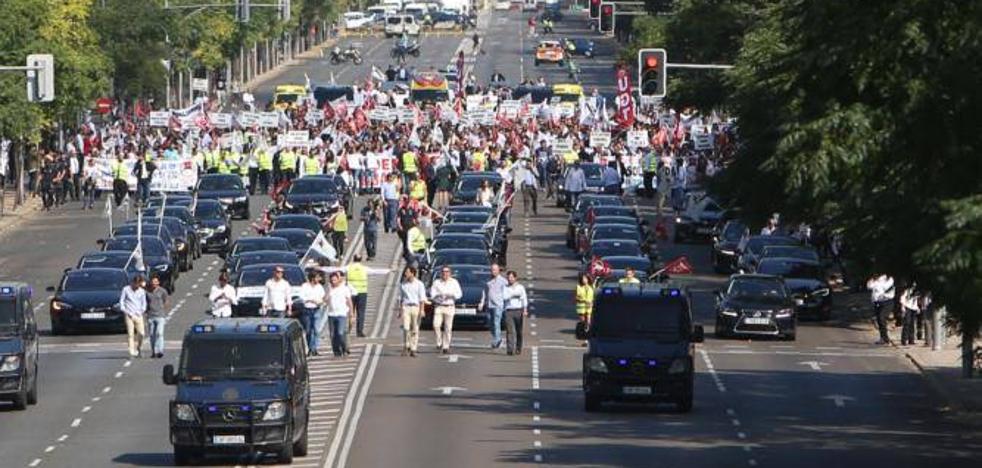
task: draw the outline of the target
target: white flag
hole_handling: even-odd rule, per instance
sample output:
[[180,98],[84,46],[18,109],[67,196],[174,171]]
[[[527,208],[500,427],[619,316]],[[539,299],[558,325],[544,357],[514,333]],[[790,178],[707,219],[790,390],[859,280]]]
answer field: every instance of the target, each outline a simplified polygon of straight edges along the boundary
[[103,218],[111,219],[112,217],[112,196],[107,196],[103,215],[105,217]]
[[329,243],[321,230],[301,260],[300,264],[305,265],[310,261],[315,261],[322,258],[327,259],[332,263],[337,261],[337,251],[330,242]]

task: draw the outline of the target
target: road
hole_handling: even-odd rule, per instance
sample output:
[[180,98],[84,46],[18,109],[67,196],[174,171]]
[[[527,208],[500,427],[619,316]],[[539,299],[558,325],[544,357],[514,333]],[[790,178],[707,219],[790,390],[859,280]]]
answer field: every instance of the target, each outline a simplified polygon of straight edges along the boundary
[[[489,349],[487,331],[456,331],[452,356],[434,353],[432,332],[424,331],[421,357],[400,358],[401,332],[392,315],[393,286],[399,266],[394,236],[383,235],[370,284],[368,338],[354,341],[353,355],[343,362],[320,358],[312,362],[315,392],[310,456],[296,461],[295,466],[365,467],[378,466],[475,467],[509,465],[677,467],[785,466],[822,468],[830,463],[845,467],[977,466],[982,456],[982,438],[978,426],[937,411],[941,404],[916,371],[892,350],[873,346],[868,327],[846,320],[801,324],[797,342],[709,340],[699,347],[694,410],[688,415],[629,405],[591,414],[583,413],[580,374],[582,349],[573,338],[572,283],[578,264],[562,243],[567,214],[543,203],[538,216],[526,216],[517,203],[507,266],[519,272],[533,299],[533,316],[528,320],[525,353],[514,357]],[[50,336],[45,287],[55,284],[63,271],[107,233],[107,222],[98,211],[81,211],[75,203],[33,220],[2,237],[0,278],[26,281],[34,286],[42,338],[39,405],[18,413],[0,404],[0,459],[4,467],[170,466],[167,403],[174,390],[160,383],[161,366],[175,361],[183,332],[208,309],[205,297],[221,263],[215,255],[206,255],[180,278],[167,334],[167,355],[163,360],[131,359],[125,354],[123,335]],[[495,12],[483,22],[484,51],[473,63],[480,81],[497,69],[510,81],[523,73],[536,79],[540,73],[550,82],[566,81],[558,67],[529,67],[534,40],[527,37],[524,14]],[[361,67],[332,67],[322,59],[305,60],[256,92],[261,102],[276,83],[302,82],[305,73],[315,82],[361,80],[373,65],[385,68],[392,40],[361,39],[366,61]],[[710,273],[707,245],[661,245],[663,258],[684,254],[692,259],[696,272],[691,279],[694,315],[712,334],[712,291],[726,279]],[[468,37],[426,37],[417,67],[443,67]],[[582,68],[586,87],[610,90],[612,59],[599,58]],[[557,35],[589,35],[582,20],[558,23]],[[601,58],[614,48],[608,41],[598,42]],[[644,199],[638,208],[651,221],[654,215]],[[245,236],[247,223],[236,221],[234,233]],[[253,217],[266,198],[252,197]],[[231,459],[227,464],[251,464],[255,459]]]

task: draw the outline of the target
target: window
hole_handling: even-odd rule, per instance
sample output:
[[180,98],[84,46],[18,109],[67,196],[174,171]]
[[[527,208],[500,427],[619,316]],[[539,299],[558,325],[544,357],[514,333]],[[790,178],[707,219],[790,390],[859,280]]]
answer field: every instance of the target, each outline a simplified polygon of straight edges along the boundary
[[620,338],[645,338],[665,342],[675,342],[688,337],[689,323],[685,301],[681,298],[645,299],[616,297],[618,298],[601,298],[597,303],[592,317],[591,330],[596,337]]
[[283,375],[285,367],[283,341],[279,335],[253,339],[231,338],[210,338],[191,339],[186,342],[182,362],[181,374],[186,378],[192,380],[201,380],[211,378],[231,378],[250,379],[273,378]]

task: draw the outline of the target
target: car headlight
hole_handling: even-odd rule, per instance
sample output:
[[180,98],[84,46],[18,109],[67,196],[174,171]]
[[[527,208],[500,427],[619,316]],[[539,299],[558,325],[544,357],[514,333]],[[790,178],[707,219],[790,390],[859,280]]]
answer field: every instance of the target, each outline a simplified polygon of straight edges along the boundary
[[224,225],[219,225],[221,226],[217,226],[214,230],[214,232],[218,233],[222,233],[226,231],[226,226]]
[[215,232],[213,229],[209,228],[201,228],[197,231],[199,235],[200,236],[204,237],[208,237],[210,236]]
[[787,318],[791,316],[793,312],[793,309],[789,308],[785,309],[782,309],[777,311],[775,315],[775,318]]
[[10,372],[17,371],[20,367],[21,361],[21,357],[18,355],[9,355],[4,357],[0,363],[0,372]]
[[220,198],[219,201],[222,204],[229,204],[233,203],[233,199],[231,198]]
[[725,316],[730,316],[734,317],[738,315],[736,311],[732,309],[726,308],[725,308],[721,310],[721,314]]
[[169,269],[169,265],[167,264],[161,264],[154,267],[153,268],[154,270],[159,271],[166,271]]
[[182,403],[175,403],[172,407],[173,414],[176,419],[182,421],[195,421],[197,417],[194,408],[190,404]]
[[602,358],[598,357],[589,357],[586,362],[587,369],[593,372],[603,373],[607,373],[608,371],[607,367]]
[[273,420],[277,420],[281,419],[285,416],[286,412],[286,405],[284,402],[278,401],[269,404],[266,409],[263,415],[263,421]]
[[60,310],[67,309],[71,308],[71,306],[64,302],[55,300],[51,302],[51,309],[54,310]]
[[241,197],[236,197],[234,200],[234,202],[246,202],[247,200],[247,196],[243,196]]
[[178,242],[177,245],[177,250],[179,251],[183,251],[185,250],[187,246],[186,243],[182,242]]
[[822,297],[826,296],[830,294],[830,289],[828,288],[822,288],[811,292],[810,294],[813,296],[818,296]]
[[688,359],[684,358],[676,358],[672,363],[668,371],[670,375],[671,374],[679,374],[687,372],[689,369],[689,363]]

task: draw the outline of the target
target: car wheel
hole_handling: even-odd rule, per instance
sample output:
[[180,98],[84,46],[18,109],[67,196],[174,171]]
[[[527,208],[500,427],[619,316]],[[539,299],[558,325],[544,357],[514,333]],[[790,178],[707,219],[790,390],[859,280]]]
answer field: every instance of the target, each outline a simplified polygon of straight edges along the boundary
[[51,325],[51,335],[55,336],[62,335],[66,334],[66,331],[64,327],[60,322],[56,320],[52,320]]
[[280,450],[277,455],[278,462],[282,464],[292,464],[294,456],[294,445],[291,443],[286,443]]
[[597,396],[591,395],[588,393],[584,393],[584,410],[587,412],[597,412],[601,410],[601,406],[602,400]]
[[38,401],[37,381],[38,377],[38,371],[37,366],[35,363],[33,374],[31,387],[28,391],[26,397],[27,403],[30,405],[36,405]]
[[293,451],[296,456],[303,457],[307,456],[308,450],[308,442],[309,420],[309,413],[307,419],[303,433],[299,439],[293,445]]
[[714,336],[718,339],[722,339],[727,337],[727,333],[725,332],[721,322],[717,319],[715,324],[714,331]]
[[28,400],[27,389],[23,389],[20,393],[15,394],[12,400],[12,405],[15,410],[25,410],[28,404]]
[[177,446],[175,446],[173,450],[173,461],[176,466],[188,466],[194,463],[199,454],[195,451],[189,448]]

